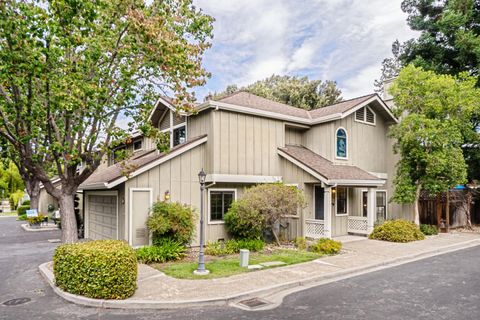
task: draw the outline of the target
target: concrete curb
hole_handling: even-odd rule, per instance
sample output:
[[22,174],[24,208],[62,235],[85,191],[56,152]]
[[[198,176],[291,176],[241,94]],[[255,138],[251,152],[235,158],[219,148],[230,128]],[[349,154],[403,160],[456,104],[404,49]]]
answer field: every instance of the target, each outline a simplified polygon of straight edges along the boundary
[[39,232],[52,231],[61,230],[57,227],[46,227],[42,228],[42,227],[37,229],[33,228],[30,228],[28,224],[22,224],[21,227],[24,230],[28,232]]
[[283,283],[228,296],[208,299],[166,301],[156,300],[116,300],[94,299],[68,293],[55,286],[53,272],[47,267],[51,262],[45,263],[39,266],[39,271],[57,295],[70,302],[81,305],[100,308],[133,309],[169,309],[191,307],[228,305],[239,301],[248,298],[256,297],[262,295],[272,295],[277,293],[295,288],[299,291],[323,282],[331,282],[338,278],[344,279],[362,274],[400,265],[419,260],[480,245],[480,238],[438,248],[431,251],[409,255],[359,267],[340,270],[329,274],[314,276],[310,278]]

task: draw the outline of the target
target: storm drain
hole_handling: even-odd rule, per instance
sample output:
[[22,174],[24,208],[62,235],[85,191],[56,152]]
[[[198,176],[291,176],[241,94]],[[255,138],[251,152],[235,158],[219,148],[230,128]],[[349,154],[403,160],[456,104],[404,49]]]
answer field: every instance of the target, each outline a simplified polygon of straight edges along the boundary
[[264,306],[268,304],[269,303],[265,301],[258,298],[251,298],[253,299],[249,299],[238,302],[240,304],[249,308],[253,309],[258,308]]
[[24,304],[31,301],[31,299],[29,298],[24,297],[22,298],[17,298],[13,299],[3,302],[3,305],[8,306],[16,306]]

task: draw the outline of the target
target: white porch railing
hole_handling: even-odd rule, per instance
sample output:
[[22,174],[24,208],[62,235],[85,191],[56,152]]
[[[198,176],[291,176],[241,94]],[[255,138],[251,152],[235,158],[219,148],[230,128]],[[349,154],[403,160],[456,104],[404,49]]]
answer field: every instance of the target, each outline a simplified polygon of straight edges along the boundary
[[305,222],[306,225],[305,236],[309,238],[318,239],[324,237],[324,220],[306,219]]
[[367,217],[353,216],[348,216],[347,223],[347,229],[348,233],[367,234],[368,234],[367,229]]

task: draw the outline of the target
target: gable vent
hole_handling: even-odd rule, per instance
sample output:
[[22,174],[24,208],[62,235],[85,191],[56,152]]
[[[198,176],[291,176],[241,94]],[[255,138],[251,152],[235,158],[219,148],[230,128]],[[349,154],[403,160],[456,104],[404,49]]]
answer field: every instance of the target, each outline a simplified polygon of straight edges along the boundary
[[375,123],[375,115],[372,110],[371,110],[368,108],[366,108],[366,122],[369,123],[373,123],[371,124]]
[[355,113],[355,119],[358,121],[365,121],[365,108],[362,108],[358,110]]

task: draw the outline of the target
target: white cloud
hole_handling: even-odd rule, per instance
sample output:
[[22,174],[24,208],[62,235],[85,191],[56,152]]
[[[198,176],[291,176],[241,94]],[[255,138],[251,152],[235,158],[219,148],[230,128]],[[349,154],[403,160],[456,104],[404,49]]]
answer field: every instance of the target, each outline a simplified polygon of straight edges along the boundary
[[403,41],[415,36],[405,23],[406,16],[400,9],[401,0],[371,0],[367,2],[359,0],[318,0],[314,1],[290,0],[196,0],[195,4],[211,15],[215,17],[213,47],[206,53],[205,66],[213,75],[207,86],[198,90],[197,94],[201,97],[209,91],[222,90],[226,85],[234,83],[242,85],[264,78],[272,74],[308,75],[312,78],[336,80],[344,92],[344,97],[349,98],[361,92],[373,92],[373,80],[379,76],[381,61],[390,55],[391,43],[396,39]]

